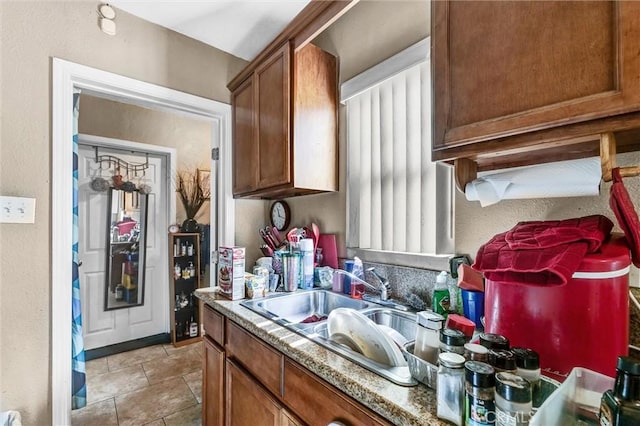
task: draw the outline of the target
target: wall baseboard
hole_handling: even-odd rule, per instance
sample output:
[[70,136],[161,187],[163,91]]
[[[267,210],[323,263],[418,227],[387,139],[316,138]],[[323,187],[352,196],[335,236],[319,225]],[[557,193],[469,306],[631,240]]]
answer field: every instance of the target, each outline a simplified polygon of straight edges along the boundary
[[155,335],[120,343],[85,351],[85,361],[96,359],[115,354],[142,348],[144,347],[171,342],[171,337],[170,333],[161,333]]

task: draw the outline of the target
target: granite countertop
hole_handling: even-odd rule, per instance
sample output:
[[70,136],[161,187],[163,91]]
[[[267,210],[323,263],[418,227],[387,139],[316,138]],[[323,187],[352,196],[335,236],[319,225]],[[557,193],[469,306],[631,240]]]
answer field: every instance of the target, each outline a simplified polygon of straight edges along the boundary
[[443,425],[448,424],[436,418],[437,396],[435,391],[421,384],[411,387],[397,385],[369,371],[312,341],[279,325],[240,305],[243,300],[231,301],[223,298],[212,292],[195,291],[196,296],[216,310],[271,346],[277,349],[315,374],[396,425]]

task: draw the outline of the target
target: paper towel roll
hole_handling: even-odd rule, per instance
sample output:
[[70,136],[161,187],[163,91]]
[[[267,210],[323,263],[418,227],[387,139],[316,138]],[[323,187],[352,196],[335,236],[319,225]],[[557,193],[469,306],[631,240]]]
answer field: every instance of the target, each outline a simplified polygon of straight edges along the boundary
[[519,199],[585,196],[595,196],[599,194],[599,187],[601,179],[601,165],[599,156],[592,158],[564,161],[506,169],[496,172],[484,172],[478,174],[478,178],[466,185],[464,192],[468,201],[480,201],[482,207],[494,204],[504,199]]

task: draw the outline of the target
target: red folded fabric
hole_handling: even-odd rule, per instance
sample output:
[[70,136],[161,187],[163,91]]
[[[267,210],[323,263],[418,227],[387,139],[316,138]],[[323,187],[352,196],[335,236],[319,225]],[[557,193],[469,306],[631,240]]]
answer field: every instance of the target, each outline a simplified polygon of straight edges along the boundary
[[613,183],[610,190],[610,206],[614,213],[631,249],[631,255],[633,263],[636,267],[640,268],[640,221],[634,207],[629,195],[622,181],[619,168],[614,168],[612,171]]
[[609,234],[613,226],[612,222],[604,216],[597,215],[580,218],[558,221],[521,222],[509,231],[495,236],[480,248],[477,254],[473,268],[482,272],[487,280],[542,285],[557,285],[566,284],[577,270],[585,255],[598,249]]
[[505,238],[511,249],[531,249],[546,248],[578,241],[586,241],[588,245],[588,252],[592,253],[598,250],[603,242],[610,233],[613,227],[612,221],[603,215],[593,215],[584,217],[555,221],[536,221],[519,223],[511,230],[507,232]]

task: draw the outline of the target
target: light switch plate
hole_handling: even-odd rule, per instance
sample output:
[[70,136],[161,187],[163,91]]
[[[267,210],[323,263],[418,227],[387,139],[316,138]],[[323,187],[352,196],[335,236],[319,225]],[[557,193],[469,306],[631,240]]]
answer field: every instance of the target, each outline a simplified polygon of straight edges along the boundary
[[25,224],[29,223],[31,224],[35,223],[35,205],[36,199],[34,198],[4,196],[0,196],[0,223],[21,223]]

